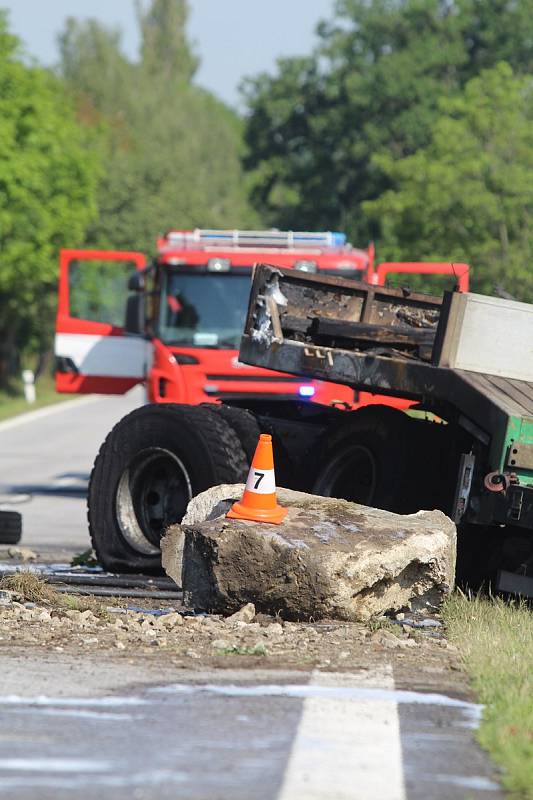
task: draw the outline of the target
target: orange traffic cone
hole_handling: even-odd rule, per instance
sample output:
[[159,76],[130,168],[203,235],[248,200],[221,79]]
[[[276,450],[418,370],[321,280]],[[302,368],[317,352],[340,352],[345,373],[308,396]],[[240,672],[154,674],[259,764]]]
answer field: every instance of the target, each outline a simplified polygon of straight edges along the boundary
[[242,499],[234,503],[227,515],[228,518],[261,522],[280,524],[289,510],[277,504],[272,442],[272,437],[267,434],[261,434],[252,462]]

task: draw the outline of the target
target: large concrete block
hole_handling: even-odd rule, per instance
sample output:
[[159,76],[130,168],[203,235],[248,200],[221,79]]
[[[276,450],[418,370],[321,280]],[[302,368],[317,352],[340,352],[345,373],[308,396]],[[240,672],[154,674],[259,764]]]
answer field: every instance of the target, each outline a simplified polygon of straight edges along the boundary
[[452,521],[439,511],[423,511],[405,516],[332,498],[325,498],[284,489],[278,489],[278,500],[290,510],[282,526],[225,519],[225,514],[232,501],[241,497],[243,485],[213,487],[192,500],[182,523],[170,528],[163,542],[163,564],[166,571],[183,588],[186,601],[197,608],[225,614],[232,613],[248,602],[254,603],[257,610],[293,619],[339,618],[349,620],[367,620],[373,616],[404,608],[437,607],[453,586],[456,554],[456,530]]

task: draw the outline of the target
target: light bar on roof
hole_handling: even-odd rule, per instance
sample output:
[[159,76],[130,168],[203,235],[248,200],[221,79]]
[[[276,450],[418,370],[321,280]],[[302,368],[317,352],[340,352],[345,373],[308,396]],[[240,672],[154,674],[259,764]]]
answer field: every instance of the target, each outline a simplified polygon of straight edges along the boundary
[[261,231],[201,229],[196,229],[192,231],[172,231],[168,233],[166,238],[171,245],[184,247],[193,245],[206,246],[256,247],[305,248],[311,249],[334,248],[343,248],[346,244],[346,235],[338,232],[316,232],[267,230]]

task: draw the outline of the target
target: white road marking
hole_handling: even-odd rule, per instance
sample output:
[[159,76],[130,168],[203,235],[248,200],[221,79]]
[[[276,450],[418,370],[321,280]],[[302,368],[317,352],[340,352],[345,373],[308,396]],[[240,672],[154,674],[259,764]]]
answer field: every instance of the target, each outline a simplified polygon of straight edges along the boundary
[[496,783],[483,776],[473,776],[445,775],[438,774],[432,776],[437,783],[446,784],[478,791],[499,791],[501,787]]
[[109,762],[86,759],[52,758],[6,758],[0,760],[0,771],[8,770],[10,771],[17,770],[47,772],[94,772],[109,771],[113,765]]
[[146,705],[149,701],[143,698],[132,696],[109,696],[89,698],[85,697],[51,697],[44,695],[32,696],[6,695],[0,697],[0,706],[5,705],[40,706],[77,707],[94,707],[139,706]]
[[[386,664],[352,673],[312,673],[309,683],[283,683],[285,676],[277,676],[278,684],[250,683],[248,673],[235,673],[232,684],[185,683],[151,687],[145,696],[109,696],[90,698],[4,695],[0,700],[4,712],[83,717],[105,721],[144,720],[145,705],[153,703],[154,695],[178,695],[207,694],[233,698],[287,698],[287,707],[296,713],[301,710],[300,721],[289,752],[277,800],[407,800],[406,782],[415,773],[432,786],[431,794],[440,797],[458,796],[462,789],[479,792],[498,792],[498,784],[480,771],[470,775],[428,771],[426,763],[420,764],[409,746],[403,764],[398,709],[401,704],[449,707],[447,729],[460,723],[459,718],[468,718],[468,728],[479,718],[481,706],[438,694],[395,690],[391,666]],[[121,772],[120,762],[114,762],[112,774],[104,768],[99,775],[92,771],[90,759],[77,758],[45,757],[36,751],[35,758],[0,758],[0,795],[16,788],[59,788],[72,790],[85,785],[84,773],[91,772],[91,785],[102,788],[157,785],[163,782],[183,782],[189,772],[163,768],[144,773],[131,772],[127,763]],[[439,729],[441,717],[433,720],[423,712],[413,733],[404,732],[404,738],[431,738],[432,728]],[[441,752],[441,741],[454,740],[438,732],[436,752]],[[238,715],[239,722],[253,721],[253,715]],[[167,697],[156,698],[158,708],[167,704]],[[142,706],[138,710],[119,706]],[[230,737],[226,746],[235,747]],[[268,709],[268,701],[260,707]],[[449,753],[457,755],[457,747]]]
[[[280,696],[306,699],[311,698],[331,700],[389,701],[399,704],[403,703],[407,704],[441,706],[460,708],[466,712],[466,716],[477,725],[483,706],[440,694],[412,691],[361,685],[361,675],[350,673],[316,673],[325,679],[329,676],[335,675],[335,682],[304,684],[262,684],[249,686],[230,684],[226,685],[206,684],[172,684],[150,690],[161,693],[192,693],[207,692],[221,695],[237,697]],[[371,684],[376,683],[373,677]],[[352,685],[355,681],[359,685]],[[377,680],[382,680],[381,675]]]
[[25,412],[11,419],[0,422],[0,432],[21,426],[70,409],[96,402],[103,398],[98,395],[92,395],[62,402],[32,411]]
[[50,489],[54,490],[69,489],[86,490],[88,486],[88,480],[81,478],[64,476],[66,477],[61,477],[54,480],[50,483]]
[[6,712],[12,714],[18,714],[31,715],[36,713],[40,716],[63,717],[87,719],[93,719],[99,721],[131,721],[136,719],[137,717],[131,714],[127,714],[118,712],[96,711],[84,709],[65,709],[41,707],[37,709],[30,707],[9,707]]
[[428,695],[395,690],[391,666],[384,664],[381,669],[374,668],[371,673],[331,673],[314,671],[309,684],[211,685],[173,684],[158,690],[171,693],[206,692],[228,696],[252,697],[257,696],[283,696],[303,699],[303,712],[289,758],[278,800],[401,800],[406,798],[403,770],[398,709],[398,703],[427,703],[433,705],[457,705],[475,713],[476,707],[439,694]]
[[149,786],[163,786],[168,787],[169,783],[180,784],[186,781],[186,777],[184,773],[166,769],[134,772],[120,775],[112,774],[112,770],[116,770],[118,766],[114,762],[104,774],[91,770],[64,770],[59,772],[55,770],[44,770],[44,774],[39,774],[39,770],[32,770],[30,773],[12,777],[7,774],[2,776],[0,780],[0,794],[16,789],[24,788],[37,790],[31,796],[40,797],[44,789],[76,791],[86,795],[88,780],[85,772],[90,772],[90,785],[92,789],[119,789],[133,787],[141,787],[141,792],[138,796],[145,796],[143,790]]
[[[278,800],[354,800],[405,800],[405,794],[397,703],[392,699],[374,699],[346,696],[339,698],[326,694],[306,698],[300,723],[291,752]],[[336,688],[350,686],[361,686],[361,676],[356,674],[322,673],[314,671],[311,686]],[[373,688],[394,689],[392,670],[388,666],[380,675],[372,674]]]

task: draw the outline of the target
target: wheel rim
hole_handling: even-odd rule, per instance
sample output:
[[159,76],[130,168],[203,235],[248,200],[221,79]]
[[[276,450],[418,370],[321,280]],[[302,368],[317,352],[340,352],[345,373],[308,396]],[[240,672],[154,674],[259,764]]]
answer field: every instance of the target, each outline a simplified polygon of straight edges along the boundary
[[192,496],[192,486],[187,470],[179,457],[164,448],[151,448],[140,452],[124,471],[118,485],[116,497],[116,516],[121,533],[131,547],[144,555],[158,555],[160,551],[160,541],[166,529],[172,524],[180,521]]
[[374,498],[377,480],[377,465],[375,456],[370,449],[360,444],[354,444],[346,447],[333,458],[317,481],[314,488],[315,493],[325,496],[340,498],[353,502],[370,505]]

